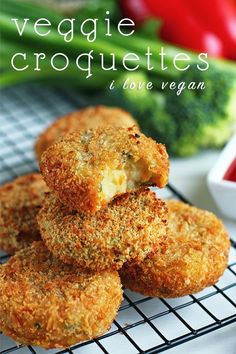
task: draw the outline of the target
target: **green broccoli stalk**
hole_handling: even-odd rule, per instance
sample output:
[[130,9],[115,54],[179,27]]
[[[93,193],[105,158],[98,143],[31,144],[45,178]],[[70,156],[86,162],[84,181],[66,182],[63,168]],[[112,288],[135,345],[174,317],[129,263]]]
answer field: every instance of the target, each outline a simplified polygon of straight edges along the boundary
[[[4,0],[0,17],[1,33],[1,55],[0,68],[1,74],[0,87],[11,85],[32,80],[50,83],[60,83],[96,93],[96,103],[98,93],[103,93],[114,79],[116,89],[109,91],[109,103],[124,107],[136,116],[143,131],[147,134],[166,144],[170,153],[182,156],[190,155],[205,147],[218,147],[223,145],[232,133],[233,125],[236,119],[236,90],[235,63],[216,59],[209,59],[210,68],[203,73],[192,64],[199,61],[198,54],[183,50],[191,59],[191,67],[185,72],[177,71],[173,64],[173,59],[182,49],[161,41],[156,36],[159,23],[155,21],[147,22],[144,27],[139,28],[132,37],[122,36],[117,29],[117,23],[119,16],[116,2],[112,0],[96,1],[83,1],[83,7],[76,13],[71,13],[78,23],[87,18],[99,18],[99,23],[96,40],[91,44],[76,26],[74,40],[67,44],[58,33],[57,25],[64,17],[63,13],[40,4],[36,5],[30,1]],[[183,82],[206,82],[206,89],[197,91],[185,90],[177,97],[176,92],[169,89],[161,90],[160,84],[161,80],[178,83]],[[81,72],[75,65],[78,54],[89,52],[92,48],[94,59],[91,65],[93,74],[89,79],[85,79],[86,73]],[[37,18],[44,17],[45,12],[52,25],[50,36],[35,36],[34,23]],[[127,50],[136,53],[139,57],[139,66],[140,72],[127,73],[122,63]],[[12,56],[17,51],[26,53],[29,70],[20,72],[14,71],[10,64]],[[56,52],[65,54],[69,58],[70,66],[64,71],[59,73],[52,69],[51,58]],[[123,90],[123,84],[127,78],[136,83],[152,81],[155,86],[154,90],[149,91],[145,87]],[[23,22],[26,13],[30,19],[24,31],[24,39],[20,40],[14,23],[10,19],[17,18]],[[104,53],[105,61],[110,62],[111,53],[115,54],[117,70],[102,70],[100,52]],[[46,55],[46,59],[41,62],[42,72],[34,70],[35,62],[34,52],[43,49]],[[108,40],[104,35],[106,28],[104,17],[107,9],[112,15],[111,31],[112,35]],[[169,70],[162,70],[160,65],[154,65],[154,59],[158,60],[161,47],[165,47],[165,63]],[[148,70],[147,65],[146,48],[151,47],[152,54],[153,70]],[[56,62],[61,67],[64,63],[57,58]],[[184,60],[181,65],[183,69],[186,64]],[[88,64],[85,59],[84,65]],[[133,64],[137,64],[135,59]]]
[[215,148],[221,147],[229,138],[233,131],[233,125],[236,120],[236,75],[234,71],[223,68],[219,65],[212,64],[210,68],[204,72],[199,71],[194,64],[188,71],[181,74],[177,83],[184,82],[188,85],[191,82],[205,82],[206,88],[203,90],[184,90],[181,95],[176,95],[176,91],[166,89],[162,92],[154,91],[149,91],[144,88],[140,90],[123,90],[122,84],[128,76],[131,82],[149,81],[144,73],[134,73],[123,75],[116,84],[116,88],[110,93],[110,97],[114,100],[113,102],[131,111],[137,118],[142,130],[147,134],[166,144],[169,152],[174,155],[183,156],[187,156],[195,153],[202,147]]

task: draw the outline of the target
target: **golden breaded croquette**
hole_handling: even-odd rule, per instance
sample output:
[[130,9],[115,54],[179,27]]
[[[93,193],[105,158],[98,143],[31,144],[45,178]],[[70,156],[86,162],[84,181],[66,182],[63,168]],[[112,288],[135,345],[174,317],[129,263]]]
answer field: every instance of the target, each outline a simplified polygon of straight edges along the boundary
[[45,192],[48,192],[48,188],[42,177],[39,173],[32,173],[17,178],[13,181],[6,184],[0,187],[0,248],[11,254],[29,245],[34,240],[40,239],[39,228],[36,220],[36,216],[42,204]]
[[202,290],[206,287],[215,284],[223,273],[227,266],[230,243],[228,235],[221,221],[213,214],[207,211],[201,210],[178,201],[171,200],[166,202],[169,211],[168,218],[168,231],[166,240],[156,252],[154,256],[145,258],[145,261],[138,265],[134,265],[126,263],[120,272],[122,283],[128,288],[147,296],[172,298],[179,297],[195,293]]
[[130,127],[135,125],[138,126],[138,124],[132,116],[132,115],[125,111],[119,108],[102,106],[101,105],[93,107],[87,107],[87,108],[72,112],[63,116],[58,119],[43,132],[38,138],[35,145],[35,150],[36,156],[39,162],[43,152],[50,146],[67,133],[72,132],[79,130],[84,130],[93,129],[99,127],[106,127],[110,125],[114,127]]
[[148,189],[143,189],[136,192],[118,197],[109,204],[107,208],[102,209],[94,215],[88,214],[81,214],[70,210],[51,194],[47,194],[43,206],[38,215],[38,222],[40,227],[41,235],[49,250],[57,257],[66,263],[72,263],[77,265],[81,271],[96,272],[108,269],[119,269],[127,261],[141,262],[148,254],[156,249],[166,233],[166,218],[167,210],[164,203],[160,200],[156,200],[155,194]]
[[62,140],[57,142],[46,150],[43,154],[41,160],[40,167],[45,180],[49,187],[63,203],[67,205],[73,210],[77,210],[81,212],[94,213],[102,207],[106,206],[112,199],[118,195],[135,190],[139,187],[145,185],[156,185],[163,188],[167,182],[169,170],[169,165],[168,156],[164,145],[158,144],[153,140],[140,133],[136,127],[131,128],[100,128],[84,132],[67,134]]
[[80,273],[77,267],[64,264],[53,256],[44,245],[42,241],[38,241],[23,250],[18,252],[5,264],[0,266],[0,328],[4,334],[23,344],[41,346],[45,348],[65,348],[79,342],[91,339],[100,335],[107,331],[111,325],[116,315],[122,299],[122,292],[120,279],[117,272],[111,270],[91,276]]

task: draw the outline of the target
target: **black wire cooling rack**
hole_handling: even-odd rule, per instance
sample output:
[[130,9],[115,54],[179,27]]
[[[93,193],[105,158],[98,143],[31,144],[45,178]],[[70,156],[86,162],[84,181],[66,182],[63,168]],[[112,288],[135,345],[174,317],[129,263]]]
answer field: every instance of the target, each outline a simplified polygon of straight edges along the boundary
[[[123,302],[117,317],[109,331],[104,335],[94,340],[82,343],[65,350],[51,350],[50,353],[75,353],[84,354],[109,353],[113,354],[120,353],[130,354],[137,353],[159,353],[213,331],[236,322],[236,243],[232,242],[230,261],[227,269],[224,275],[216,285],[208,288],[198,294],[170,300],[165,299],[145,297],[133,292],[125,290]],[[55,118],[74,109],[88,104],[88,99],[78,97],[76,93],[60,89],[55,90],[30,86],[20,87],[6,89],[1,92],[0,115],[0,184],[31,171],[37,170],[37,165],[35,161],[32,148],[36,137]],[[18,345],[12,340],[0,334],[0,354],[12,353],[21,354],[33,353],[42,354],[47,352],[42,349],[35,347]],[[170,185],[162,193],[161,197],[170,198],[177,198],[185,201],[187,200]],[[8,256],[0,253],[0,263],[6,262]]]

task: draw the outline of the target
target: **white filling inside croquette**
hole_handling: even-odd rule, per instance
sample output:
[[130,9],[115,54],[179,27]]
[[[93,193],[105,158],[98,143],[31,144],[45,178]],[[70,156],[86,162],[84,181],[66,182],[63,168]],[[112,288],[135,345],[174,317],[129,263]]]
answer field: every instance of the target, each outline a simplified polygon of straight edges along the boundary
[[111,169],[107,168],[103,173],[103,179],[101,183],[101,196],[103,200],[109,201],[117,194],[121,194],[138,187],[142,183],[148,182],[151,179],[152,175],[141,161],[136,162],[132,161],[128,161],[122,169]]
[[114,195],[121,193],[125,193],[127,189],[127,176],[125,170],[110,170],[108,169],[104,171],[103,175],[103,179],[101,183],[101,193],[102,199],[104,199],[107,201],[111,200]]

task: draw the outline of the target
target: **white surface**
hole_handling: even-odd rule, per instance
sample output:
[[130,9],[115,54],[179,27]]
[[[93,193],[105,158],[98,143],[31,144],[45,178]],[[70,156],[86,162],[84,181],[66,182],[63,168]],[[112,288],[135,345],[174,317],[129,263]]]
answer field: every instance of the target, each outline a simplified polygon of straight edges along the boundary
[[232,162],[236,159],[236,134],[226,146],[223,150],[218,159],[216,163],[213,167],[208,175],[207,181],[210,192],[216,203],[218,207],[225,216],[236,220],[236,213],[235,209],[236,201],[236,183],[234,182],[224,180],[224,176]]
[[[219,156],[219,152],[212,152],[203,153],[195,157],[182,160],[183,159],[172,159],[171,164],[170,183],[173,183],[178,190],[183,193],[184,196],[197,206],[215,212],[218,216],[222,218],[230,233],[231,238],[236,239],[236,222],[228,219],[224,218],[215,204],[208,190],[207,183],[207,175],[216,162]],[[180,346],[167,351],[167,353],[174,354],[225,354],[236,354],[236,324],[232,325],[199,338],[191,342],[186,343]],[[235,202],[235,214],[236,212],[236,200]]]
[[183,344],[179,347],[173,348],[165,353],[172,354],[236,354],[236,326],[235,324],[219,330],[211,333],[207,335],[194,340],[194,341]]

